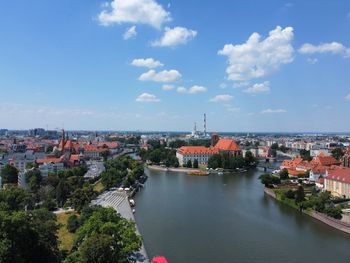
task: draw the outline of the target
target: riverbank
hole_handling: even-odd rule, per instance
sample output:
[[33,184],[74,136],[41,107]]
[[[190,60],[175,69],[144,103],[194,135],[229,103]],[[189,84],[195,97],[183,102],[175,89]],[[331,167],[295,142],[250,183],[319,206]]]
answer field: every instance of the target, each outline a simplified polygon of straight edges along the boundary
[[146,165],[147,168],[151,170],[159,171],[163,171],[168,172],[166,171],[175,172],[188,172],[192,171],[201,170],[200,168],[193,168],[177,167],[179,168],[171,167],[166,167],[155,165]]
[[[313,210],[305,210],[301,212],[331,227],[338,230],[348,234],[350,234],[350,224],[345,223],[339,220],[329,217],[326,215]],[[290,204],[278,199],[275,192],[271,189],[265,187],[264,190],[265,194],[284,204],[285,204],[295,209],[296,209],[296,206]]]

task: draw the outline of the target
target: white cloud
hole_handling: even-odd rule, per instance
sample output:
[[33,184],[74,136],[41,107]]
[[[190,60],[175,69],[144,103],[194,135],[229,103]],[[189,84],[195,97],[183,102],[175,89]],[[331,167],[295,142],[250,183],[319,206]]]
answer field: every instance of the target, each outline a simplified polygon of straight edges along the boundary
[[261,112],[262,114],[271,113],[284,113],[288,112],[284,109],[269,109],[271,108],[263,110]]
[[318,61],[318,59],[314,58],[307,58],[307,62],[310,64],[316,64]]
[[146,24],[154,27],[159,29],[162,25],[162,24],[171,20],[170,13],[164,10],[163,7],[154,0],[113,0],[107,9],[105,6],[102,11],[98,16],[98,20],[102,25],[107,26],[117,23],[118,24],[123,23],[142,24]]
[[144,93],[140,95],[136,98],[137,103],[138,102],[158,102],[160,101],[155,95],[147,93]]
[[344,57],[350,57],[350,48],[346,48],[343,44],[336,42],[333,42],[329,43],[323,43],[319,45],[314,45],[307,43],[302,45],[299,51],[302,54],[307,54],[324,53],[328,53],[341,55]]
[[150,58],[142,59],[144,58],[140,58],[138,59],[134,59],[131,63],[131,65],[135,66],[140,67],[154,68],[163,66],[163,64],[159,61],[152,59],[154,58]]
[[205,92],[207,91],[207,88],[202,86],[195,85],[193,86],[188,89],[187,89],[183,87],[178,87],[177,90],[178,93],[182,93],[193,94]]
[[149,71],[140,75],[139,80],[144,81],[166,82],[173,82],[180,79],[181,78],[181,74],[176,70],[164,70],[157,73],[155,70],[149,70]]
[[162,86],[162,89],[168,91],[169,90],[173,90],[175,88],[174,85],[172,85],[166,84]]
[[346,97],[345,95],[345,100],[350,101],[350,92]]
[[135,38],[137,34],[136,27],[137,26],[132,26],[128,28],[127,29],[124,33],[123,36],[124,41],[125,40],[127,40],[131,38]]
[[243,82],[236,82],[233,84],[233,88],[240,88],[249,86],[249,82],[245,81]]
[[225,89],[227,86],[227,84],[225,83],[221,83],[219,86],[220,88]]
[[221,95],[217,95],[209,100],[212,102],[227,102],[233,99],[233,96],[227,94],[223,94]]
[[266,81],[262,83],[257,83],[250,87],[244,90],[244,92],[255,94],[260,93],[269,93],[270,91],[270,85],[269,81]]
[[182,27],[176,27],[172,28],[166,27],[165,30],[164,35],[160,38],[162,39],[153,42],[151,46],[159,46],[164,47],[175,46],[185,44],[189,41],[193,39],[197,35],[197,31],[192,30]]
[[218,55],[223,55],[228,57],[228,63],[229,65],[226,70],[228,80],[240,81],[244,81],[265,76],[277,69],[283,64],[287,64],[293,62],[293,57],[294,49],[292,45],[292,42],[294,35],[292,27],[287,27],[283,29],[278,26],[275,29],[269,32],[269,36],[264,39],[257,33],[253,33],[245,43],[236,45],[230,44],[226,44],[223,49],[218,51]]

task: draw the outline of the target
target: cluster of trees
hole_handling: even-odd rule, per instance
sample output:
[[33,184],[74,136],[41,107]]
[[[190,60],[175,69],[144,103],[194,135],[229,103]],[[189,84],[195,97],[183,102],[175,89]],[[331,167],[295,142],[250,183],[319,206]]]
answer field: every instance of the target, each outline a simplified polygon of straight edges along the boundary
[[169,143],[169,147],[175,149],[179,148],[183,146],[202,146],[209,147],[211,144],[211,140],[209,139],[200,139],[196,140],[191,140],[187,141],[181,140],[176,140],[172,141]]
[[186,164],[184,164],[184,167],[191,168],[199,168],[199,164],[197,159],[195,159],[194,158],[193,165],[191,160],[188,160]]
[[10,186],[0,191],[0,234],[1,238],[0,243],[0,262],[36,262],[40,263],[53,262],[60,262],[60,255],[58,247],[58,241],[56,235],[58,228],[55,215],[44,208],[36,209],[30,192],[15,186]]
[[303,202],[303,207],[306,208],[311,208],[319,212],[324,213],[331,217],[338,219],[342,219],[342,211],[340,207],[334,205],[330,192],[326,191],[327,192],[316,193],[314,192],[308,199],[308,200]]
[[338,160],[341,160],[345,153],[343,150],[344,149],[338,148],[336,148],[332,150],[331,153],[334,158]]
[[141,164],[135,160],[134,160],[129,156],[121,156],[114,159],[108,160],[105,164],[105,171],[101,173],[101,181],[106,189],[113,187],[123,186],[126,187],[134,186],[140,179],[144,174],[144,169],[143,164]]
[[257,163],[256,159],[250,151],[247,151],[245,157],[244,157],[240,155],[236,156],[232,156],[227,154],[216,154],[209,158],[208,163],[208,168],[214,168],[212,169],[221,168],[227,169],[246,168],[255,167]]
[[309,150],[302,149],[300,150],[299,151],[300,156],[303,160],[310,161],[312,160],[312,158]]
[[18,170],[14,167],[8,164],[6,164],[1,170],[2,184],[17,184],[18,180]]
[[161,145],[159,141],[155,140],[150,140],[148,143],[150,144],[152,149],[147,150],[143,149],[140,150],[140,156],[143,161],[149,161],[158,165],[163,164],[168,167],[178,167],[179,165],[178,158],[177,160],[176,154],[176,150],[167,148],[163,145]]
[[[49,210],[53,210],[58,207],[71,206],[79,211],[85,204],[89,203],[96,194],[93,189],[90,183],[84,180],[84,175],[87,171],[86,166],[78,166],[73,168],[59,171],[56,173],[49,173],[48,178],[43,178],[39,169],[34,167],[27,171],[25,177],[29,193],[31,194],[32,199],[36,202],[37,206],[43,207]],[[3,179],[3,184],[17,184],[18,178],[18,170],[14,167],[10,165],[5,165],[1,171],[1,175]]]
[[99,206],[95,207],[87,207],[83,209],[79,218],[75,215],[71,215],[68,220],[68,230],[75,233],[74,246],[64,261],[66,263],[89,262],[93,263],[97,262],[106,263],[123,263],[130,262],[130,257],[134,251],[140,250],[141,244],[141,237],[136,232],[136,227],[134,222],[124,219],[111,208],[105,208]]
[[127,263],[132,253],[140,248],[141,244],[141,238],[136,232],[135,222],[121,218],[112,208],[103,208],[99,206],[93,207],[85,205],[81,212],[79,217],[72,215],[69,218],[67,227],[70,232],[75,233],[74,245],[71,251],[59,251],[58,246],[59,242],[56,235],[59,227],[56,220],[56,215],[44,208],[36,208],[32,198],[32,193],[26,190],[14,186],[10,186],[0,192],[0,262],[34,262],[38,263],[57,262],[73,263],[84,262],[101,262]]
[[294,199],[296,204],[301,204],[304,200],[305,202],[305,192],[303,186],[298,186],[297,190],[294,190],[290,189],[284,193],[283,192],[283,197],[286,198],[290,199]]
[[281,182],[281,180],[279,176],[276,176],[269,173],[264,173],[266,174],[263,174],[258,178],[262,181],[260,182],[266,186],[264,187],[272,187],[274,185],[280,184]]

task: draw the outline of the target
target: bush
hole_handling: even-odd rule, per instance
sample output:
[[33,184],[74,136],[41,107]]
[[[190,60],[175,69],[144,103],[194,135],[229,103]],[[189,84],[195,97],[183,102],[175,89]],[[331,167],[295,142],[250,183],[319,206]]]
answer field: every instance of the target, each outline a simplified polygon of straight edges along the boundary
[[79,227],[80,224],[79,223],[78,217],[74,214],[68,217],[67,224],[67,229],[70,233],[74,233]]
[[193,163],[193,168],[198,168],[199,166],[198,161],[196,158]]
[[289,199],[294,199],[295,198],[295,194],[293,190],[289,189],[288,191],[284,193],[284,196]]

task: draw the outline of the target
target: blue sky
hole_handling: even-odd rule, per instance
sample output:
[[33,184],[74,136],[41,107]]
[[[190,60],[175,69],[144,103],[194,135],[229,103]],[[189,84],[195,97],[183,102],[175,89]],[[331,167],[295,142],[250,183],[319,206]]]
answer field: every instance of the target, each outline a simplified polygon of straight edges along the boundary
[[199,1],[124,0],[104,1],[94,0],[20,1],[0,1],[0,95],[0,127],[14,129],[39,127],[102,130],[191,130],[195,121],[201,126],[203,113],[207,113],[209,131],[350,131],[348,119],[350,111],[350,1]]

